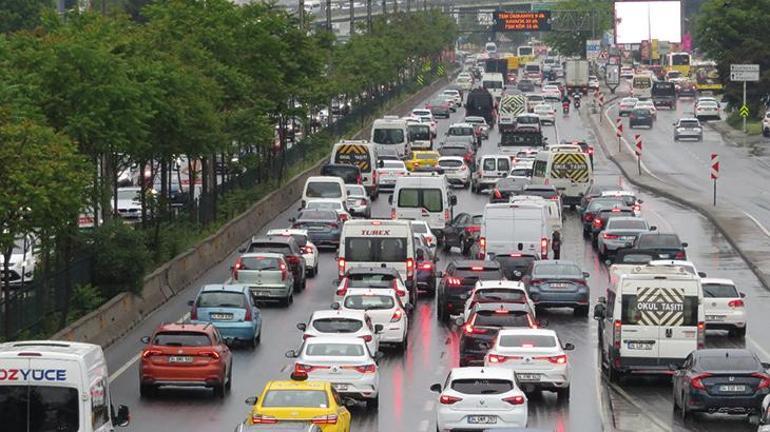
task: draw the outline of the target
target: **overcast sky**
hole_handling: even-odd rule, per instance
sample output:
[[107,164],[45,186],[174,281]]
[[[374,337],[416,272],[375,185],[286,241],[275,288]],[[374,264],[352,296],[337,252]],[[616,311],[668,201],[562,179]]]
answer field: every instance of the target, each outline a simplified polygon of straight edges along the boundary
[[636,44],[643,40],[654,39],[676,43],[681,43],[681,10],[679,1],[617,1],[615,5],[616,27],[616,43]]

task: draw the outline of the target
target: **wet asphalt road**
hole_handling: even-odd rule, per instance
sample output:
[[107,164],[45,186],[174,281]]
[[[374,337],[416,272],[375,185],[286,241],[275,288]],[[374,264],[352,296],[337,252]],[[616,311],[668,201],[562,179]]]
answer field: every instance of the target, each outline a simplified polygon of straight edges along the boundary
[[[230,431],[247,416],[249,408],[242,401],[259,393],[268,380],[288,378],[289,363],[283,352],[300,346],[301,334],[295,327],[296,323],[306,321],[314,310],[327,308],[333,299],[334,251],[326,251],[322,253],[319,275],[308,281],[308,289],[297,296],[289,310],[267,305],[262,308],[264,325],[261,346],[254,351],[235,349],[233,391],[223,400],[215,399],[208,390],[165,390],[152,400],[139,399],[136,357],[141,348],[140,337],[149,334],[160,321],[175,321],[188,312],[187,301],[193,298],[199,286],[226,280],[234,255],[217,265],[200,279],[198,285],[188,288],[106,351],[112,378],[112,400],[131,406],[132,424],[127,430],[146,432],[181,430],[188,432]],[[554,395],[548,393],[529,401],[530,427],[559,431],[644,430],[749,431],[744,417],[724,418],[717,416],[699,417],[684,424],[673,416],[670,397],[671,385],[665,380],[628,380],[621,389],[607,387],[598,372],[596,345],[596,326],[593,320],[576,318],[567,310],[553,310],[542,314],[565,342],[572,342],[578,348],[569,355],[573,367],[572,396],[568,404],[558,404]],[[381,364],[381,391],[379,411],[370,413],[353,406],[353,431],[394,431],[417,432],[435,430],[435,395],[428,390],[430,384],[443,381],[449,369],[458,365],[458,333],[456,327],[440,325],[436,319],[434,299],[422,298],[418,304],[409,327],[410,349],[405,355],[388,350]],[[761,311],[770,307],[770,297],[729,244],[699,214],[668,201],[641,193],[645,201],[641,214],[664,231],[676,231],[684,241],[689,242],[688,254],[700,270],[712,276],[732,278],[745,294],[750,314],[746,345],[759,353],[764,362],[770,358],[760,347],[770,347],[770,335],[760,329],[767,325]],[[582,238],[580,224],[574,212],[566,211],[563,235],[563,258],[576,260],[590,275],[592,304],[606,290],[607,272],[588,242]],[[558,114],[556,128],[548,126],[545,133],[551,143],[563,139],[592,137],[582,121],[574,111],[567,119]],[[596,181],[626,186],[614,166],[605,160],[597,146]],[[459,203],[454,212],[480,212],[489,197],[457,189]],[[707,337],[708,346],[740,346],[744,342],[730,340],[723,334],[710,332]],[[374,206],[373,217],[389,217],[387,196],[381,196]],[[291,208],[265,229],[285,227],[296,209]],[[494,129],[480,153],[494,153],[499,136]],[[439,138],[450,123],[462,119],[462,109],[449,120],[440,120]],[[456,252],[450,255],[440,254],[439,268],[460,256]]]

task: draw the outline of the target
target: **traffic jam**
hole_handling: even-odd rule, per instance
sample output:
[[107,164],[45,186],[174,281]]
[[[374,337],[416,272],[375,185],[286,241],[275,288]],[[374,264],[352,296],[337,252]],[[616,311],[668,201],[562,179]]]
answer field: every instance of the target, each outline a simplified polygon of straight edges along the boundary
[[[107,398],[90,410],[95,425],[109,416],[126,430],[275,431],[437,431],[764,430],[770,404],[770,358],[747,341],[750,298],[734,276],[738,267],[725,271],[697,250],[731,247],[688,211],[629,186],[607,160],[585,118],[590,97],[599,80],[575,60],[543,55],[514,70],[501,70],[501,63],[487,52],[468,55],[451,83],[409,111],[374,120],[369,139],[339,141],[319,174],[306,178],[299,203],[252,237],[183,299],[150,316],[141,327],[140,350],[131,352],[137,340],[115,349],[133,360],[109,376],[103,354],[78,343],[21,343],[5,345],[0,358],[14,367],[0,369],[1,386],[30,368],[35,382],[71,381],[75,393],[63,390],[50,403],[63,405],[110,383],[112,400],[132,406],[131,425],[127,406],[111,407]],[[631,127],[652,123],[656,104],[644,98],[619,100],[619,113],[630,115]],[[42,430],[78,431],[62,419],[44,418]],[[585,89],[565,85],[575,72],[586,76]]]

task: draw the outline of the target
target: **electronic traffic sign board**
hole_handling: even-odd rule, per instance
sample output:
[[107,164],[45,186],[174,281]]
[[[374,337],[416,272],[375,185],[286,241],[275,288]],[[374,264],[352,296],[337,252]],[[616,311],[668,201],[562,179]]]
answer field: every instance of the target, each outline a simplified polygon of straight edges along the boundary
[[547,31],[551,30],[551,11],[515,12],[498,11],[494,13],[494,19],[495,23],[494,30],[502,32],[511,31]]

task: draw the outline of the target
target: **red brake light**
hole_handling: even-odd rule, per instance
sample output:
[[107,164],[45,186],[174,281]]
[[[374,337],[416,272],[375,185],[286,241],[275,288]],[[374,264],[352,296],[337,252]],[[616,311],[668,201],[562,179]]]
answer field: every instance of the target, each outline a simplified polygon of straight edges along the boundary
[[598,219],[593,219],[593,223],[592,223],[594,228],[601,228],[603,224],[602,220],[597,218]]
[[675,256],[675,259],[678,260],[684,260],[686,259],[686,255],[684,251],[678,251]]
[[622,324],[620,320],[615,320],[614,323],[613,345],[616,350],[619,350],[621,346],[621,338]]
[[233,266],[232,272],[232,276],[233,280],[238,281],[238,271],[242,268],[243,264],[242,263],[242,259],[239,257]]
[[493,193],[495,199],[502,199],[502,195],[500,191],[497,189],[495,189]]
[[306,246],[302,248],[302,253],[305,254],[312,254],[313,252],[313,251],[312,247],[308,246]]
[[470,234],[473,233],[480,232],[480,226],[471,225],[473,226],[468,226],[464,228],[465,232]]
[[480,249],[479,253],[482,255],[486,253],[486,248],[487,244],[486,239],[485,237],[480,237],[479,241]]
[[742,308],[744,307],[744,303],[743,300],[739,299],[735,299],[737,300],[733,300],[729,301],[728,306],[731,308]]
[[467,323],[463,328],[465,334],[486,334],[488,330],[479,328],[474,327],[471,323]]
[[338,274],[340,278],[344,277],[346,264],[345,258],[341,257],[338,260]]
[[286,281],[288,277],[288,269],[286,264],[282,261],[279,264],[282,276],[282,281]]
[[407,279],[411,279],[414,277],[415,263],[413,258],[407,258],[406,263],[406,267]]
[[433,268],[433,264],[431,262],[428,262],[420,264],[419,268],[422,270],[430,270]]
[[216,360],[220,359],[220,355],[218,352],[214,351],[204,351],[197,354],[200,356],[209,357]]
[[525,400],[526,400],[524,396],[519,395],[511,397],[505,398],[502,399],[502,400],[512,405],[520,405],[524,404]]
[[619,239],[620,236],[619,235],[611,234],[604,232],[602,235],[604,239],[610,240],[614,240]]
[[252,321],[253,317],[251,308],[247,307],[245,310],[244,321]]
[[450,286],[460,286],[461,284],[461,279],[456,277],[447,277],[446,280],[446,284]]
[[148,349],[150,350],[146,350],[142,353],[142,357],[146,359],[150,357],[158,355],[162,355],[162,352],[158,350]]
[[712,376],[711,375],[710,373],[703,373],[695,376],[691,378],[690,382],[690,386],[692,389],[705,390],[705,387],[702,381],[702,379]]
[[349,285],[349,280],[346,276],[346,278],[344,278],[342,284],[337,290],[335,293],[338,296],[345,296],[347,292]]
[[462,400],[462,398],[446,395],[441,395],[439,399],[439,402],[444,405],[451,405]]
[[258,414],[252,414],[251,420],[252,424],[276,424],[279,422],[278,421],[275,417],[262,415]]
[[[350,367],[358,372],[363,374],[370,373],[374,373],[376,372],[376,368],[375,364],[369,364],[367,365]],[[348,367],[344,367],[342,368],[346,368]]]
[[392,284],[392,288],[400,298],[407,295],[407,291],[400,289],[400,287],[398,283],[398,279],[393,279]]
[[523,358],[520,356],[509,356],[494,354],[490,354],[488,355],[489,361],[490,363],[494,363],[496,364],[503,363],[508,360],[519,360]]
[[330,425],[337,424],[337,420],[338,418],[336,414],[332,414],[328,415],[318,416],[311,419],[311,423],[318,425]]
[[397,322],[402,318],[403,314],[403,313],[400,309],[396,309],[398,310],[395,310],[391,317],[390,323],[391,322]]
[[542,237],[540,247],[541,245],[541,258],[546,259],[548,254],[548,240],[547,238],[543,238]]
[[304,259],[300,257],[293,255],[286,255],[285,258],[286,262],[287,262],[292,265],[299,265],[300,263],[300,259]]
[[698,322],[697,327],[697,349],[703,349],[705,346],[705,323],[703,322]]
[[357,184],[362,184],[362,176],[360,175],[358,175],[356,180],[357,182]]
[[373,340],[373,336],[371,335],[364,335],[359,337],[365,341],[366,342],[371,342]]
[[559,355],[553,356],[543,356],[535,357],[535,359],[542,360],[548,360],[550,363],[555,364],[566,364],[567,362],[567,356],[563,354]]
[[757,386],[757,390],[768,388],[770,388],[770,376],[767,375],[762,373],[755,373],[751,376],[762,379],[761,380],[760,382]]

